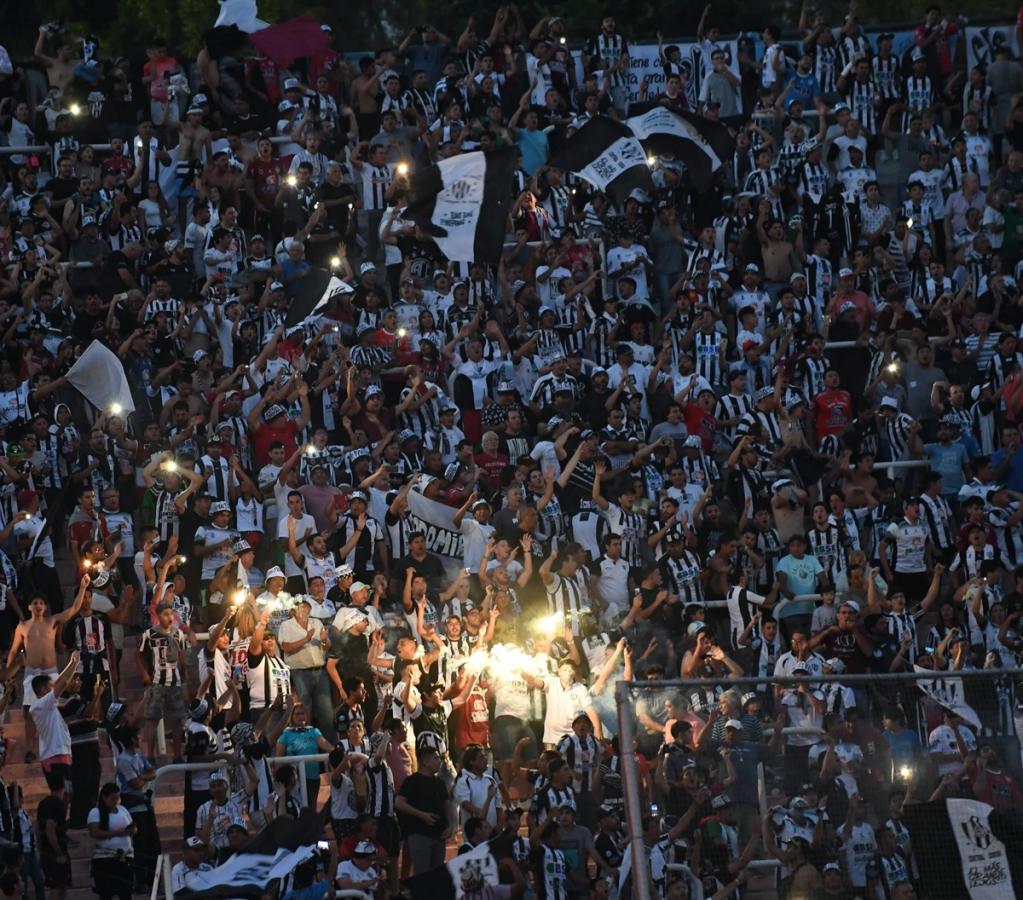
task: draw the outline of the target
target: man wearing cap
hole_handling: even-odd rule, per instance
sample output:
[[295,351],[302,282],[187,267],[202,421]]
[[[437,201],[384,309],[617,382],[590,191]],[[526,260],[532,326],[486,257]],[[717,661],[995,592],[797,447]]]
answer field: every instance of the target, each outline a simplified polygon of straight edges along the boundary
[[209,788],[210,798],[197,809],[195,825],[195,837],[201,840],[206,847],[211,848],[219,862],[223,862],[229,854],[230,848],[228,834],[228,830],[232,825],[245,823],[244,800],[255,793],[258,785],[256,781],[249,781],[243,790],[231,795],[229,779],[224,769],[212,771],[209,776]]
[[232,547],[239,536],[237,531],[229,527],[231,516],[231,504],[226,501],[219,501],[211,504],[210,508],[211,524],[200,526],[195,535],[194,555],[202,561],[200,578],[205,587],[221,568],[231,560],[233,554]]
[[207,861],[208,851],[206,844],[198,836],[193,836],[186,839],[185,846],[182,859],[174,865],[171,871],[172,888],[175,894],[192,887],[198,877],[213,870],[214,866]]
[[[311,411],[308,395],[310,386],[304,381],[298,380],[297,389],[301,407],[301,413],[297,419],[288,418],[287,409],[277,401],[285,399],[272,390],[267,391],[248,415],[247,419],[256,465],[261,467],[270,462],[269,453],[270,445],[279,441],[284,445],[285,459],[297,449],[296,438],[309,422]],[[274,334],[278,337],[283,333],[284,327],[282,324]]]
[[356,576],[368,581],[378,572],[388,572],[389,556],[382,531],[377,520],[368,514],[368,496],[363,490],[355,490],[349,496],[349,511],[338,523],[337,529],[326,542],[327,549],[337,551],[340,560],[351,567]]
[[838,285],[834,295],[827,308],[827,313],[836,319],[843,304],[852,303],[856,311],[856,316],[861,332],[866,332],[876,312],[874,303],[867,294],[857,288],[853,271],[847,267],[842,267],[838,273]]

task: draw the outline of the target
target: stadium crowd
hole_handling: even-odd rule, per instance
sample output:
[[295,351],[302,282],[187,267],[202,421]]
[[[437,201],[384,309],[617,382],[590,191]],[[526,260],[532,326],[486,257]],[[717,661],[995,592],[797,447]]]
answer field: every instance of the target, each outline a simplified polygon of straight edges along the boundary
[[[51,794],[28,810],[15,783],[0,792],[0,897],[62,898],[70,886],[69,830],[91,834],[93,891],[104,899],[149,891],[161,845],[150,784],[161,763],[223,764],[186,777],[183,858],[173,866],[174,890],[188,890],[274,819],[325,808],[324,851],[292,873],[280,893],[296,900],[357,889],[378,900],[441,864],[452,840],[464,851],[492,841],[501,883],[469,885],[468,898],[636,898],[627,840],[615,684],[638,679],[633,723],[651,898],[761,896],[906,900],[920,894],[903,804],[936,796],[973,796],[1013,816],[1022,809],[1012,681],[815,681],[818,676],[1016,667],[1023,607],[1023,393],[1020,276],[1023,259],[1023,68],[1004,44],[989,65],[966,71],[957,21],[931,8],[903,58],[892,55],[892,34],[865,34],[853,10],[838,24],[805,7],[796,38],[767,25],[759,52],[742,40],[736,57],[710,4],[699,19],[700,66],[682,65],[678,46],[661,46],[664,92],[642,83],[639,100],[727,123],[736,143],[709,191],[694,194],[678,159],[650,157],[655,192],[636,191],[619,207],[548,156],[591,118],[629,116],[629,36],[608,16],[584,35],[580,81],[559,17],[526,23],[514,2],[451,38],[427,24],[354,64],[339,47],[285,69],[266,57],[184,53],[154,38],[141,59],[116,57],[94,39],[44,24],[31,60],[0,53],[0,253],[0,430],[0,642],[8,717],[25,716],[25,740],[0,760],[41,764]],[[404,213],[411,178],[431,161],[509,145],[520,151],[501,261],[449,260]],[[93,340],[104,343],[122,363],[135,409],[91,406],[65,376]],[[297,326],[284,325],[290,304],[315,267],[328,268],[351,287]],[[135,658],[146,692],[124,700],[125,653]],[[692,691],[656,683],[681,677],[716,682]],[[100,767],[100,730],[117,767]],[[785,679],[729,688],[738,676]],[[328,761],[267,762],[315,753]],[[758,766],[771,807],[762,815]]]

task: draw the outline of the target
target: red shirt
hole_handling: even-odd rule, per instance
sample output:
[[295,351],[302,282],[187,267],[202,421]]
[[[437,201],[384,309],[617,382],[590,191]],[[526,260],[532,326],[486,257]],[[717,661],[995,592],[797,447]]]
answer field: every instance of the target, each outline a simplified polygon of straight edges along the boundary
[[830,435],[839,435],[848,427],[852,420],[852,410],[851,395],[845,390],[825,391],[814,399],[814,407],[817,439]]
[[455,748],[460,750],[472,744],[477,744],[485,747],[489,746],[489,714],[486,691],[481,690],[477,687],[472,690],[465,702],[456,712],[453,739],[453,744]]
[[492,486],[500,484],[500,474],[504,467],[509,464],[509,458],[503,454],[491,455],[481,452],[476,454],[475,459],[477,466],[485,472]]
[[255,433],[252,437],[254,451],[257,467],[261,467],[269,463],[269,448],[272,443],[279,441],[284,445],[284,452],[286,458],[291,456],[297,448],[296,437],[299,431],[297,422],[289,419],[283,426],[273,427],[264,423]]
[[697,403],[687,403],[684,410],[684,414],[687,430],[690,435],[699,435],[705,452],[712,452],[713,444],[717,429],[717,422],[714,416]]
[[248,164],[247,175],[252,179],[255,198],[260,205],[268,210],[273,208],[275,198],[279,190],[281,173],[279,161],[273,159],[266,161],[257,158]]
[[[941,31],[937,39],[930,45],[933,49],[936,56],[939,71],[946,76],[952,70],[952,61],[949,38],[958,31],[958,23],[949,21]],[[915,29],[916,43],[922,45],[931,32],[925,24],[921,24]]]

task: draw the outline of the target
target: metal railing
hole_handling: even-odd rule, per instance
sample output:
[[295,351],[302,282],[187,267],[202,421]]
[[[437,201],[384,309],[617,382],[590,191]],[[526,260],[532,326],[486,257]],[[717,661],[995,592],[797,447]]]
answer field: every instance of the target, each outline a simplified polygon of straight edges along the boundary
[[[308,762],[326,763],[329,756],[326,752],[318,754],[311,754],[275,757],[268,757],[267,760],[273,769],[278,765],[291,764],[297,768]],[[298,781],[299,791],[303,807],[308,806],[308,797],[306,780],[304,776],[304,770],[300,768]]]
[[[618,720],[623,799],[630,847],[635,897],[649,897],[649,868],[642,837],[643,810],[640,803],[642,790],[638,775],[634,714],[636,696],[652,689],[654,683],[658,692],[674,689],[684,696],[691,690],[717,690],[723,687],[755,690],[764,683],[790,685],[795,679],[790,676],[728,676],[727,681],[711,678],[662,679],[653,683],[644,681],[618,681],[615,692]],[[882,674],[818,674],[807,679],[812,685],[839,684],[848,687],[877,686],[884,683],[930,685],[933,690],[935,682],[968,682],[997,681],[1002,684],[1018,682],[1023,674],[1023,667],[1010,668],[908,671]],[[764,763],[759,763],[757,771],[758,804],[762,817],[769,813]],[[997,728],[996,735],[1016,739],[1015,721],[999,712],[996,717],[999,724],[983,726]],[[824,734],[820,727],[782,727],[782,734]],[[776,867],[771,860],[756,860],[749,865],[767,870]],[[931,702],[946,706],[954,702],[931,695]],[[1014,702],[1004,696],[999,702],[1003,705]],[[929,751],[925,741],[921,751],[925,756]],[[685,867],[678,866],[672,871],[683,871]],[[773,732],[765,729],[765,736]]]

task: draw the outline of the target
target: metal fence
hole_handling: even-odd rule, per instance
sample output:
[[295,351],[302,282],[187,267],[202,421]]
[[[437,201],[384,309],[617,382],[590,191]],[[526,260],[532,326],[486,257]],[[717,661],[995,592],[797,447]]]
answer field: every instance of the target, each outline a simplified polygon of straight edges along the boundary
[[[1006,771],[1019,782],[1023,777],[1023,759],[1018,738],[1023,720],[1023,710],[1017,710],[1016,685],[1023,685],[1023,668],[963,669],[954,671],[919,670],[884,674],[821,674],[805,678],[814,688],[837,684],[859,691],[870,690],[890,704],[900,703],[906,714],[908,728],[920,734],[923,756],[916,767],[905,767],[890,773],[891,783],[907,787],[912,802],[925,800],[936,784],[928,748],[927,710],[947,711],[967,722],[980,747],[985,741],[999,748]],[[752,691],[790,690],[799,678],[769,675],[734,677],[730,675],[725,679],[682,679],[618,682],[615,695],[619,730],[620,762],[626,828],[633,875],[633,897],[650,898],[656,896],[649,882],[650,872],[641,823],[653,811],[645,805],[637,757],[636,702],[653,692],[676,692],[683,706],[694,692],[717,696],[725,690]],[[757,806],[761,819],[770,813],[770,786],[777,786],[777,773],[770,762],[757,767]],[[751,861],[749,867],[760,873],[781,867],[779,860],[762,856]],[[826,735],[821,727],[782,727],[782,735]],[[866,721],[880,720],[880,710],[869,705],[861,711]],[[916,689],[912,706],[906,709],[906,689]],[[667,866],[669,872],[680,873],[688,868],[676,862]],[[764,738],[773,737],[773,727],[765,723]]]
[[[160,783],[170,776],[178,773],[211,772],[229,767],[233,763],[223,760],[218,760],[210,763],[181,763],[169,764],[158,768],[152,783],[154,798]],[[171,875],[173,861],[171,853],[161,853],[158,857],[154,879],[150,892],[150,900],[158,900],[161,887],[167,900],[173,898],[173,891]],[[308,762],[327,763],[328,753],[267,757],[272,769],[285,764],[300,766]],[[298,777],[296,787],[303,807],[308,806],[308,796],[306,778]],[[364,898],[364,893],[357,891],[339,891],[334,896],[339,897]]]

